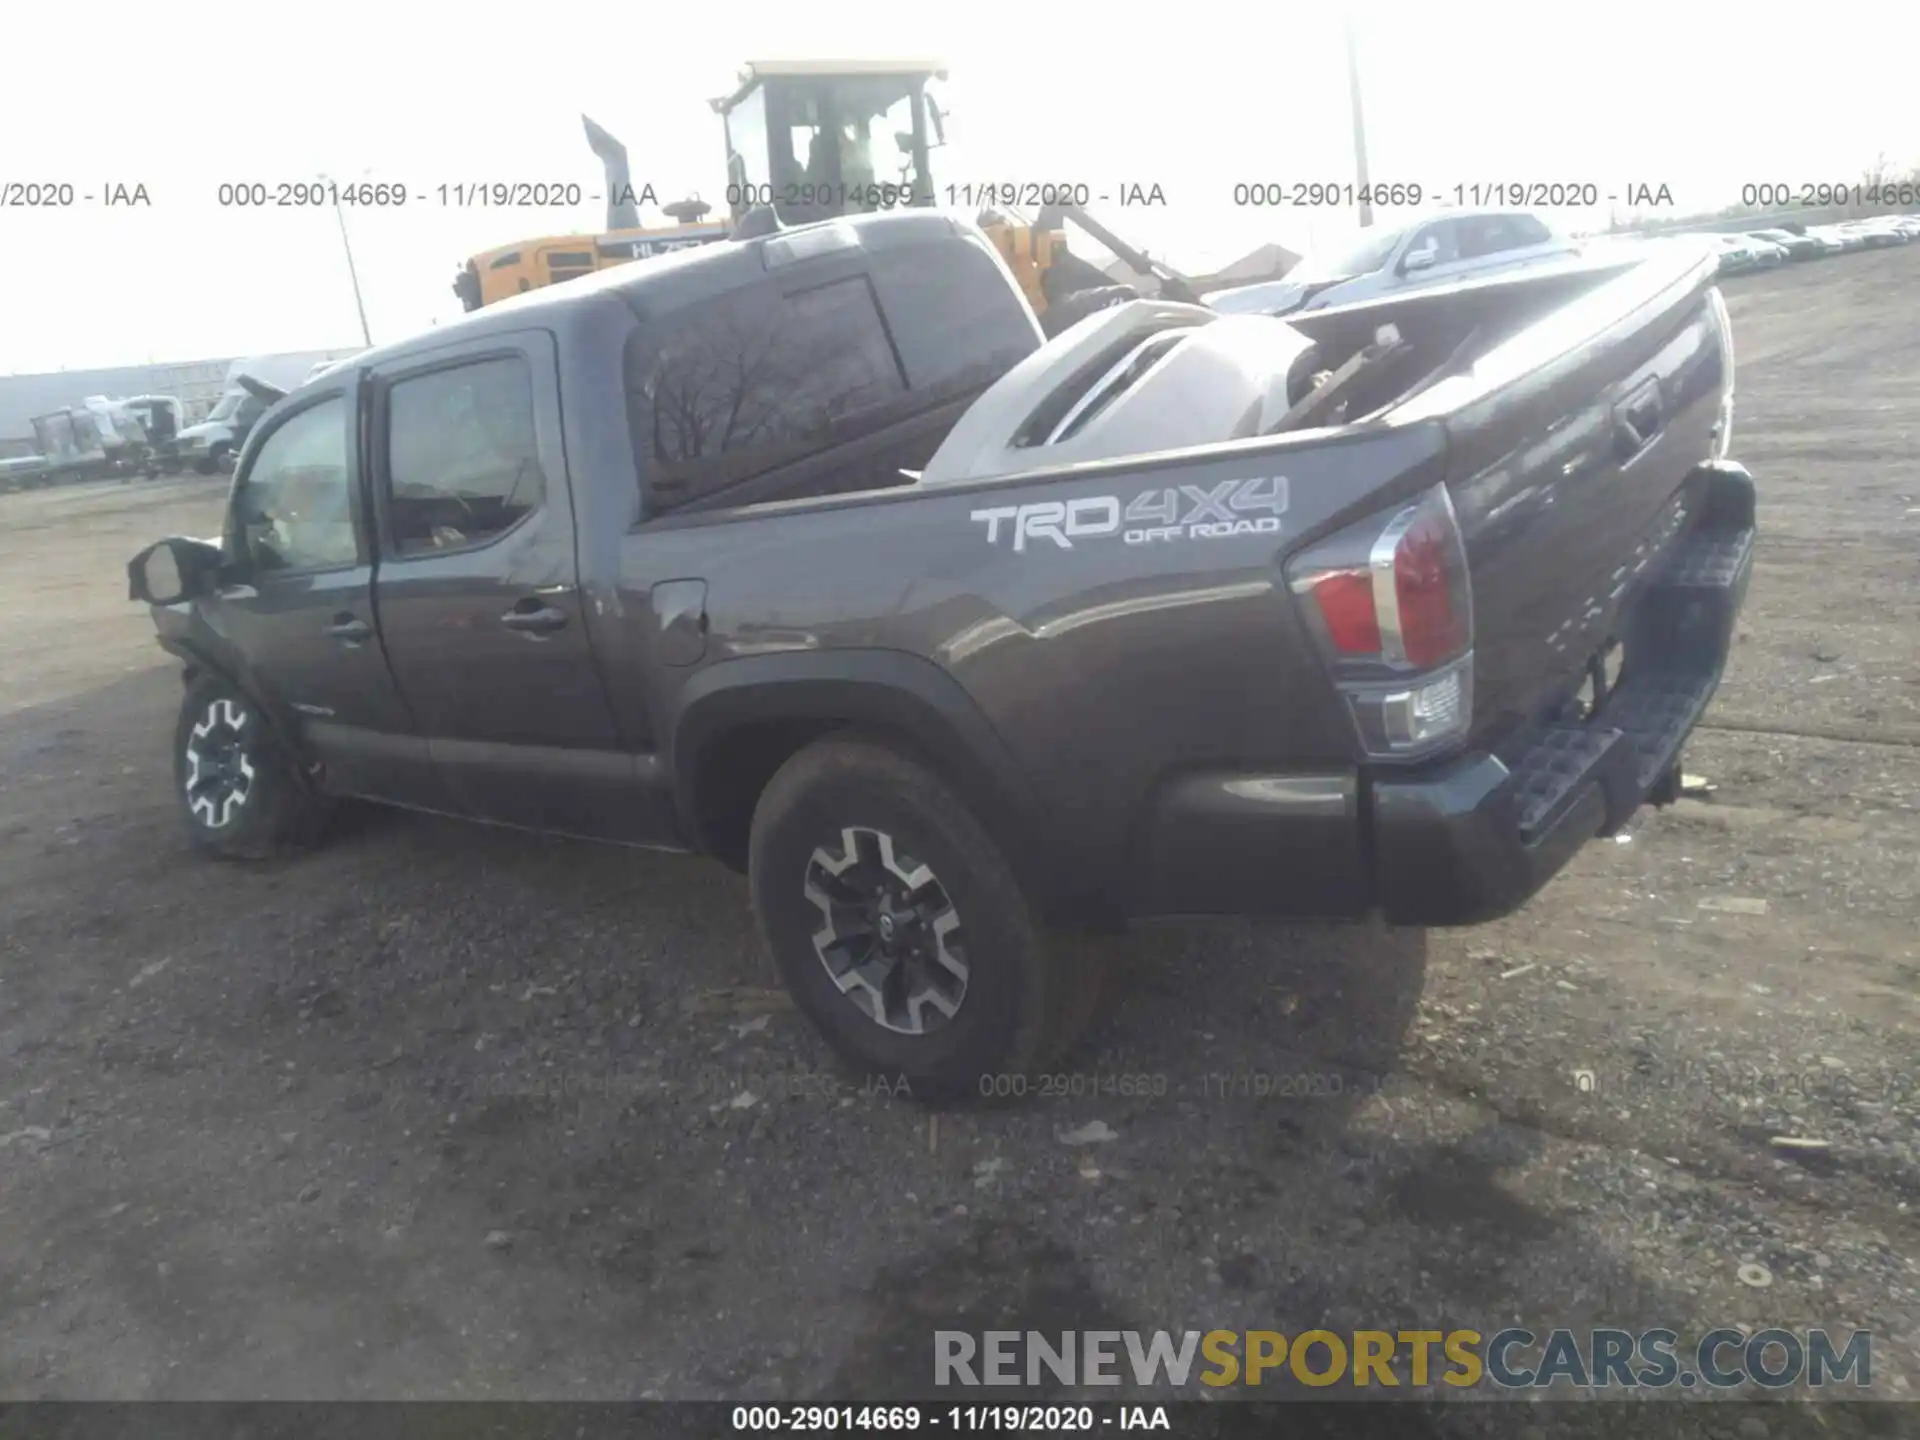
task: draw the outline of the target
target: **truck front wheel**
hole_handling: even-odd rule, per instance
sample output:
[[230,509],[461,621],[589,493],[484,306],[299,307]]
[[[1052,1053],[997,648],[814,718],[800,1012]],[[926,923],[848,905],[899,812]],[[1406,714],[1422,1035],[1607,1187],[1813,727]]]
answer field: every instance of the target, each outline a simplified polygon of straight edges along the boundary
[[1085,1019],[1095,975],[1083,949],[1052,945],[1037,924],[1007,862],[978,819],[936,773],[883,740],[854,736],[821,740],[794,755],[768,783],[754,813],[748,863],[753,905],[762,936],[796,1003],[843,1059],[870,1079],[936,1103],[1024,1090],[1014,1083],[1067,1048]]
[[262,859],[312,843],[324,825],[328,807],[300,777],[296,766],[251,700],[227,681],[205,675],[187,687],[176,729],[174,752],[175,791],[190,841],[198,848],[221,859]]

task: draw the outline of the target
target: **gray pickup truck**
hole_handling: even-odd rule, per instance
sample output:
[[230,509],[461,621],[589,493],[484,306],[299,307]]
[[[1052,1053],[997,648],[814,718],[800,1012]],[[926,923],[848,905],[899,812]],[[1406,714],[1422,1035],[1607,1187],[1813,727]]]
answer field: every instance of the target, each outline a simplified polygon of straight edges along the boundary
[[1098,935],[1139,916],[1228,913],[1469,924],[1518,908],[1584,844],[1675,793],[1681,748],[1717,686],[1752,561],[1755,486],[1730,460],[1733,348],[1710,257],[1681,246],[1278,320],[1144,300],[1094,314],[1049,342],[986,238],[965,222],[923,212],[831,221],[665,256],[510,300],[419,338],[365,353],[276,403],[245,443],[220,540],[162,539],[129,562],[129,586],[185,669],[173,781],[189,837],[215,856],[259,858],[316,838],[331,802],[347,796],[567,836],[708,854],[746,874],[763,939],[801,1009],[850,1063],[947,1097],[1052,1060],[1073,1040],[1100,977]]

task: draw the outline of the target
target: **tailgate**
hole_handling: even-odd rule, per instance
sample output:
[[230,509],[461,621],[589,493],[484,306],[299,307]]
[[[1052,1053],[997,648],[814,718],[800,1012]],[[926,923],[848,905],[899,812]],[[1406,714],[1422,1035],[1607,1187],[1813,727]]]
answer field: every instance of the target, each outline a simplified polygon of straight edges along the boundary
[[1679,247],[1650,259],[1566,305],[1480,360],[1460,388],[1422,398],[1449,433],[1447,481],[1461,528],[1471,577],[1476,656],[1473,733],[1494,745],[1579,688],[1590,660],[1617,639],[1622,617],[1692,517],[1688,479],[1715,451],[1722,389],[1732,383],[1730,342],[1710,260]]

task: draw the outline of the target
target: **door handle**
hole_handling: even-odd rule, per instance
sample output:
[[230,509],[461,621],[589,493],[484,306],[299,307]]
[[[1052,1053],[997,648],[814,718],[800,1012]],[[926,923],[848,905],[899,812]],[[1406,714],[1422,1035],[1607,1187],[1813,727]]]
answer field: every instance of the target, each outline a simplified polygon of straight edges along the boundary
[[1664,404],[1658,377],[1652,377],[1620,405],[1617,416],[1616,451],[1621,462],[1632,459],[1649,446],[1659,431],[1664,421]]
[[1658,428],[1662,417],[1659,393],[1655,390],[1628,408],[1627,418],[1637,434],[1643,437],[1650,437]]
[[559,630],[566,625],[568,617],[564,611],[542,604],[536,599],[530,598],[521,602],[501,617],[501,623],[507,628],[525,633],[546,634]]
[[325,633],[349,646],[357,646],[365,642],[372,634],[371,628],[349,612],[341,612],[333,617],[332,622],[326,628]]

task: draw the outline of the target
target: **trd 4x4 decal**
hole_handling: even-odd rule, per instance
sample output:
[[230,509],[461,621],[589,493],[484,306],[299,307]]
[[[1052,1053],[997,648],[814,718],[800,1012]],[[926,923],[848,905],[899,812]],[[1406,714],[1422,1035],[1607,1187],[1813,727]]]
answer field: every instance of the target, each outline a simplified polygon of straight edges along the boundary
[[1076,539],[1118,536],[1129,546],[1184,539],[1213,539],[1256,534],[1278,535],[1288,506],[1288,484],[1286,476],[1265,476],[1225,481],[1211,488],[1195,485],[1144,489],[1124,504],[1119,496],[1107,495],[982,509],[971,512],[970,520],[987,525],[987,542],[998,545],[1005,535],[1015,552],[1027,550],[1030,541],[1044,539],[1069,550]]

